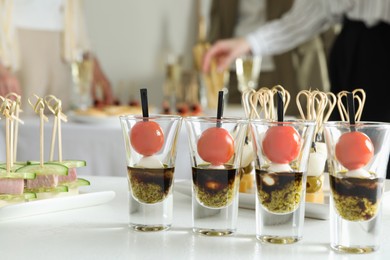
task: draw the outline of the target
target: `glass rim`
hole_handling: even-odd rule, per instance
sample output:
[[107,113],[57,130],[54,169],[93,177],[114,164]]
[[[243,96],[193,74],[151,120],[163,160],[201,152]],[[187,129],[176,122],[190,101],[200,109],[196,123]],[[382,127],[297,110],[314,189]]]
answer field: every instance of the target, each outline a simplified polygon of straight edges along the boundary
[[158,114],[150,114],[149,117],[143,117],[143,115],[135,114],[131,114],[127,115],[120,115],[119,118],[121,120],[126,120],[131,119],[136,120],[153,119],[160,119],[171,120],[175,120],[182,119],[183,117],[179,115]]
[[183,120],[194,122],[204,122],[213,123],[218,122],[229,123],[239,123],[239,122],[243,123],[247,123],[248,121],[248,119],[236,116],[222,117],[221,119],[217,119],[216,116],[188,116],[183,118],[185,119]]
[[351,124],[350,122],[346,121],[328,121],[323,123],[324,127],[328,126],[329,127],[363,127],[368,128],[373,127],[390,127],[390,123],[389,122],[371,121],[358,121],[354,123],[356,124]]
[[284,125],[282,124],[291,125],[302,124],[302,123],[306,125],[315,125],[317,121],[313,120],[295,119],[290,119],[282,121],[279,121],[271,119],[260,119],[256,118],[254,119],[249,119],[249,122],[252,123],[258,124],[262,124],[267,125],[265,124],[280,125]]

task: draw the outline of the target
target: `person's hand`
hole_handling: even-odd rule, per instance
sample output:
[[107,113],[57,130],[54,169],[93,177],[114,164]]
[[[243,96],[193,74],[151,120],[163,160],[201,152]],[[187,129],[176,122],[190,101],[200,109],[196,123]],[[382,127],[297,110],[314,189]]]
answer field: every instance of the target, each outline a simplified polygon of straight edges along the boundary
[[[92,94],[93,100],[98,101],[100,106],[101,105],[112,105],[113,103],[113,96],[111,84],[110,82],[104,73],[101,67],[97,58],[93,56],[93,75],[92,90]],[[100,98],[98,92],[100,92],[101,96]]]
[[210,65],[212,60],[215,59],[217,66],[218,71],[223,71],[228,68],[233,61],[238,57],[251,51],[249,44],[245,38],[235,38],[233,39],[219,40],[207,51],[204,57],[202,69],[206,73],[210,71]]
[[0,96],[4,97],[8,94],[12,92],[17,93],[15,94],[21,95],[21,90],[19,82],[15,75],[7,69],[2,65],[0,63]]

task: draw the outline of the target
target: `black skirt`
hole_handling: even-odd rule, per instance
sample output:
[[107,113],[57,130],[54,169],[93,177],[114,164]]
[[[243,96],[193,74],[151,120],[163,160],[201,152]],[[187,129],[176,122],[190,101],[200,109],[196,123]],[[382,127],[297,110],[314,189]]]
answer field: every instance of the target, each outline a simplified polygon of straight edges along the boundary
[[[382,22],[372,27],[367,27],[364,22],[344,19],[343,28],[334,43],[329,59],[329,74],[331,86],[331,91],[336,94],[343,90],[352,91],[359,88],[364,89],[366,96],[366,100],[362,114],[361,121],[369,121],[390,122],[390,97],[385,92],[390,92],[390,24]],[[338,111],[336,109],[332,115],[331,120],[340,120]],[[390,179],[390,160],[387,169],[387,178]]]

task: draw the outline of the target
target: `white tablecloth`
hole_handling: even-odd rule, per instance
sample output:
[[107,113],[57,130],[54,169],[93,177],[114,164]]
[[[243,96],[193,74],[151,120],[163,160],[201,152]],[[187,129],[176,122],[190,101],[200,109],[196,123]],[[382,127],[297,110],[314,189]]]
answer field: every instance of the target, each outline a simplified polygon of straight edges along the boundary
[[0,220],[0,259],[12,260],[29,259],[44,259],[68,260],[72,259],[95,260],[101,260],[156,259],[161,260],[184,259],[210,259],[216,260],[245,259],[306,259],[310,260],[315,259],[390,259],[390,240],[385,238],[390,235],[390,207],[386,205],[383,218],[383,244],[378,252],[362,255],[339,254],[334,252],[329,245],[329,221],[325,220],[305,219],[303,235],[303,239],[295,244],[287,245],[275,245],[261,244],[255,237],[255,210],[239,209],[237,231],[235,235],[227,237],[206,237],[192,233],[191,214],[191,197],[174,192],[173,227],[167,231],[147,233],[136,232],[128,229],[128,202],[127,181],[125,177],[110,177],[82,176],[91,182],[91,187],[84,187],[86,192],[106,191],[110,190],[115,191],[116,196],[112,201],[102,205],[47,214],[31,216],[2,222]]

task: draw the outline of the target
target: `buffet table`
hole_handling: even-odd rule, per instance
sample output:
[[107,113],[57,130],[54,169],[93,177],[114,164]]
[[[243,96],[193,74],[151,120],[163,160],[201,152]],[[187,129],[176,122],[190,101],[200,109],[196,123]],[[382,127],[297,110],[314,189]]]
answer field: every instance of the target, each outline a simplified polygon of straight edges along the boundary
[[[62,122],[62,147],[63,159],[72,160],[86,160],[87,166],[80,169],[80,173],[101,176],[126,176],[127,174],[125,151],[120,123],[118,117],[101,118],[95,117],[85,117],[68,114],[68,122]],[[24,124],[19,124],[19,129],[17,155],[17,161],[39,160],[40,143],[39,134],[39,116],[23,118]],[[191,175],[186,173],[190,162],[189,151],[185,125],[183,122],[178,142],[178,151],[176,161],[175,175],[177,179],[185,178],[189,179]],[[52,132],[53,118],[49,116],[49,122],[45,124],[44,136],[45,142],[44,150],[45,156],[45,161],[49,160],[50,147]],[[5,145],[4,120],[0,120],[0,148],[0,161],[5,161]],[[244,116],[244,112],[241,106],[232,106],[225,109],[225,116]],[[56,147],[54,159],[58,159]]]
[[[390,259],[390,239],[384,240],[380,250],[374,253],[363,255],[356,255],[340,254],[331,250],[329,244],[329,221],[305,218],[304,235],[302,240],[294,244],[288,245],[269,245],[261,244],[255,237],[255,210],[239,209],[238,228],[236,235],[225,237],[207,237],[199,235],[193,233],[191,227],[191,198],[175,191],[174,196],[174,220],[172,228],[166,231],[147,233],[133,231],[128,228],[127,179],[122,177],[81,176],[91,181],[91,186],[83,187],[83,193],[92,193],[100,191],[114,191],[116,195],[111,201],[100,205],[6,220],[0,222],[0,259],[81,259],[85,260],[114,259],[225,259],[351,259],[368,259]],[[390,197],[387,198],[384,214],[383,233],[385,238],[390,232]]]

